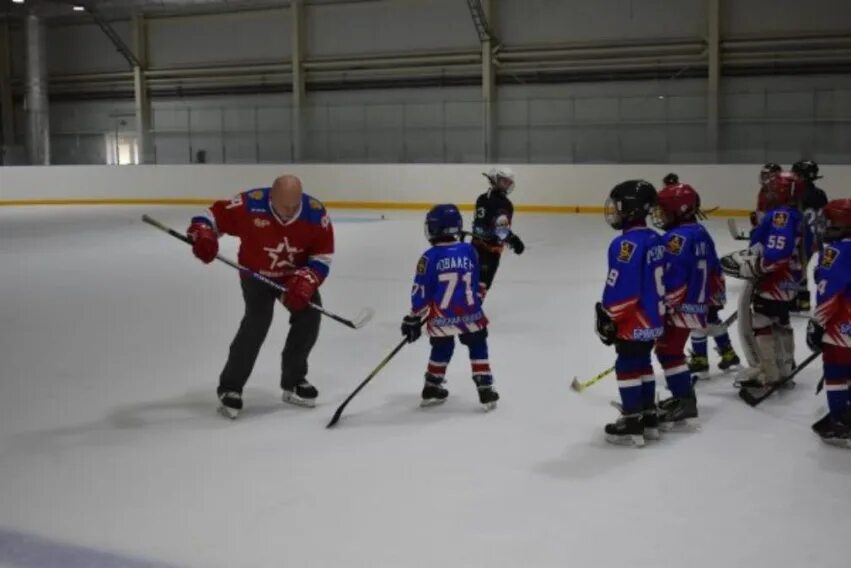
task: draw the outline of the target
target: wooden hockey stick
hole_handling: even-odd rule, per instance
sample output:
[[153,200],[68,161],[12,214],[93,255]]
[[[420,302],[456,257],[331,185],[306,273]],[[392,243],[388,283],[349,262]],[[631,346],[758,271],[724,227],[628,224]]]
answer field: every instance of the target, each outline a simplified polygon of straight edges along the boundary
[[615,367],[613,366],[585,381],[579,381],[578,377],[575,377],[571,383],[571,388],[578,392],[582,392],[587,388],[598,382],[610,374],[615,371]]

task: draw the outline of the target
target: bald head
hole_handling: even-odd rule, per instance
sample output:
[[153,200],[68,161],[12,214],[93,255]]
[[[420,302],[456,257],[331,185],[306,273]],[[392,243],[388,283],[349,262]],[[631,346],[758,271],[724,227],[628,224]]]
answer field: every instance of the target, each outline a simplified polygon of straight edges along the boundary
[[278,216],[285,220],[289,220],[298,213],[302,197],[302,184],[298,177],[291,175],[284,175],[275,179],[271,189],[270,196],[271,204]]

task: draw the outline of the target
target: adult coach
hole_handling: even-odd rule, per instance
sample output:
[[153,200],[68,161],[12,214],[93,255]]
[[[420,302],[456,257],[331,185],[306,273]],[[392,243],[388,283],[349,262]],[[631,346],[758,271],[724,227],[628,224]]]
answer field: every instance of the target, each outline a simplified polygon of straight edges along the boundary
[[254,189],[238,194],[234,198],[215,202],[204,214],[192,218],[187,234],[192,241],[194,255],[206,264],[212,262],[218,253],[218,236],[224,234],[240,238],[238,258],[240,264],[286,286],[287,292],[282,295],[275,289],[247,275],[240,275],[245,311],[221,375],[217,392],[221,403],[220,412],[231,418],[236,418],[243,407],[242,393],[272,321],[275,303],[279,299],[290,312],[290,327],[282,354],[280,382],[284,401],[303,406],[313,407],[318,391],[307,379],[308,357],[318,337],[321,313],[309,307],[309,303],[322,305],[318,289],[328,275],[334,248],[333,228],[323,204],[303,192],[301,182],[297,176],[285,175],[277,178],[271,187]]

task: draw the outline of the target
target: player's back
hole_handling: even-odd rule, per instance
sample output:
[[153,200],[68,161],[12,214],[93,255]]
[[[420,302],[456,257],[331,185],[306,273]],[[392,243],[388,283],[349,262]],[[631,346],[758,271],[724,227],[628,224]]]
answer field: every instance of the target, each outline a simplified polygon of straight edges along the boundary
[[664,237],[666,248],[666,270],[665,279],[668,302],[673,309],[672,318],[676,326],[697,329],[704,328],[713,286],[713,266],[719,264],[711,238],[703,226],[696,222],[679,226],[667,232]]
[[768,211],[751,236],[751,247],[759,250],[762,255],[762,267],[767,273],[760,279],[757,287],[759,293],[772,299],[782,301],[791,301],[796,297],[800,276],[801,266],[800,262],[801,214],[797,209],[787,206],[781,206]]
[[472,245],[462,242],[437,244],[426,251],[425,284],[427,300],[430,306],[428,326],[430,335],[451,335],[474,332],[485,327],[487,323],[479,294],[479,272],[477,254]]
[[664,300],[665,290],[663,281],[664,271],[664,254],[665,248],[658,234],[646,227],[639,227],[628,230],[614,239],[609,248],[609,271],[603,297],[603,305],[610,312],[618,327],[618,338],[623,340],[638,341],[652,341],[659,337],[663,330]]
[[851,265],[848,261],[851,256],[851,237],[825,244],[821,251],[815,274],[817,289],[818,303],[815,314],[816,319],[825,328],[824,343],[847,347],[851,347]]

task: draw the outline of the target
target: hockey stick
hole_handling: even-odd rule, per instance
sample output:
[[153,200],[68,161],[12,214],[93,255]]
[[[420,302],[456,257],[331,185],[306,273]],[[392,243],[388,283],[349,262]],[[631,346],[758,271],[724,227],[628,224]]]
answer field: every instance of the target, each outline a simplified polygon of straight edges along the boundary
[[615,370],[614,365],[593,377],[585,381],[579,381],[578,377],[575,377],[571,383],[571,388],[577,392],[581,392],[592,385],[598,382],[610,374]]
[[808,357],[788,376],[766,388],[762,394],[758,395],[754,395],[745,388],[739,389],[739,397],[746,402],[749,406],[754,407],[758,405],[777,390],[790,381],[820,355],[820,353],[813,353]]
[[[372,319],[374,312],[371,308],[365,308],[352,320],[345,318],[327,310],[321,306],[311,302],[308,305],[322,314],[344,325],[353,329],[358,329],[364,326]],[[287,290],[285,287],[264,276],[245,267],[221,255],[217,254],[216,259],[278,290],[284,294]],[[146,214],[143,214],[142,220],[146,223],[182,241],[187,244],[192,245],[191,240],[186,236],[154,219]]]
[[389,362],[408,342],[407,338],[404,338],[376,367],[356,388],[343,402],[336,410],[326,428],[331,428],[339,421],[345,408],[348,404]]
[[817,396],[823,389],[825,380],[823,375],[819,381],[817,385],[817,387],[815,393]]

